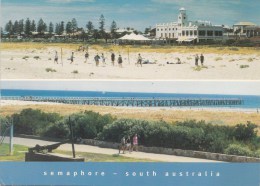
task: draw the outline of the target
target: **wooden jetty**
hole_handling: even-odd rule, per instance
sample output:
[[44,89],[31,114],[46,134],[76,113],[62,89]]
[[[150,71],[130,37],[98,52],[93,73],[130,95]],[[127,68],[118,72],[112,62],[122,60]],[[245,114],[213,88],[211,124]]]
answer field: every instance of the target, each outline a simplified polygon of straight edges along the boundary
[[215,98],[217,99],[211,98],[191,98],[193,99],[185,98],[141,98],[121,98],[97,97],[99,98],[93,97],[54,97],[32,96],[2,96],[1,99],[4,100],[19,100],[24,101],[47,102],[51,102],[68,104],[91,105],[114,106],[138,107],[176,107],[185,106],[189,107],[194,106],[231,106],[240,105],[244,104],[243,100],[238,98]]

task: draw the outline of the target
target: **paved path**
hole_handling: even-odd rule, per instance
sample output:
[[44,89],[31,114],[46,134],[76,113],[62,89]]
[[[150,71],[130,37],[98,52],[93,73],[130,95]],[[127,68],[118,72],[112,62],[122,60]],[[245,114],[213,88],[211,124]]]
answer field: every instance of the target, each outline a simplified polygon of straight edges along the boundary
[[[218,161],[202,159],[186,157],[171,155],[158,154],[150,153],[138,152],[134,152],[130,153],[126,152],[126,154],[122,154],[122,156],[134,158],[141,158],[150,159],[155,161],[172,162],[216,162]],[[114,154],[118,154],[118,150],[114,149],[96,147],[96,146],[85,145],[79,144],[75,144],[75,148],[76,152],[86,152],[104,154],[110,155]],[[37,144],[42,145],[49,145],[54,143],[56,142],[54,142],[39,140],[15,137],[14,140],[14,144],[25,145],[23,146],[33,147]],[[71,148],[71,144],[64,144],[59,147],[58,150],[71,151],[72,147]]]

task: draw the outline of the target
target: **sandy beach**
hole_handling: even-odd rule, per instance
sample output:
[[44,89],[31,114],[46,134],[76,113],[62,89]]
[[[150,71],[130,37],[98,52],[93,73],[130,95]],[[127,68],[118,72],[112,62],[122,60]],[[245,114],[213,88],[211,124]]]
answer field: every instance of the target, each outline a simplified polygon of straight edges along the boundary
[[[133,48],[128,49],[117,46],[116,49],[111,48],[103,49],[99,47],[89,47],[89,60],[85,63],[84,51],[77,51],[78,46],[68,47],[62,49],[62,61],[61,58],[61,48],[65,46],[50,46],[42,44],[42,47],[34,48],[32,46],[27,48],[15,47],[20,44],[15,44],[13,48],[4,48],[1,52],[1,73],[2,79],[119,79],[135,79],[146,80],[153,79],[172,80],[176,79],[199,80],[260,80],[260,50],[253,49],[248,53],[239,48],[241,51],[233,51],[229,49],[226,51],[215,52],[211,50],[195,49],[187,49],[183,48],[171,49],[150,49],[152,50]],[[204,67],[195,67],[194,60],[194,56],[203,52],[205,57]],[[104,64],[101,59],[97,68],[94,61],[94,55],[104,53],[106,61]],[[155,64],[145,64],[141,67],[136,65],[137,59],[139,53],[141,53],[142,59]],[[123,60],[123,68],[119,68],[116,60],[121,53]],[[115,67],[111,62],[111,54],[112,50],[116,56]],[[59,59],[59,64],[54,64],[55,51],[58,51]],[[74,61],[71,65],[69,58],[74,51]],[[182,64],[176,64],[179,57]]]
[[104,106],[82,105],[76,105],[41,102],[24,101],[6,100],[1,100],[0,103],[1,108],[0,115],[5,116],[9,116],[15,113],[18,113],[22,110],[28,108],[39,109],[45,112],[54,112],[58,113],[62,115],[67,115],[78,112],[89,110],[103,114],[110,114],[118,118],[131,118],[149,120],[163,120],[169,122],[181,121],[190,120],[203,120],[210,123],[220,125],[235,125],[241,123],[246,124],[248,120],[256,124],[260,127],[260,114],[255,111],[257,110],[249,109],[223,108],[199,108],[193,107],[189,108],[185,107],[175,107],[171,108],[165,107],[166,108],[159,107],[145,108],[135,107],[120,107]]

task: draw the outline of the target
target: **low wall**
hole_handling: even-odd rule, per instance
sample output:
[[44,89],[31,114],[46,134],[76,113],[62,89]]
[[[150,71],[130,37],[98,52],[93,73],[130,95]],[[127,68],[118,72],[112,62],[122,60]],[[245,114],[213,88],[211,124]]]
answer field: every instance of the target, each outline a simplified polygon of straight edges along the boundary
[[[178,156],[191,157],[196,158],[213,160],[229,162],[260,162],[260,158],[249,157],[243,156],[230,155],[217,153],[206,152],[198,151],[187,150],[177,149],[168,148],[156,147],[149,147],[139,146],[138,149],[139,151],[143,152],[161,154],[174,155]],[[90,139],[83,139],[82,142],[84,144],[106,148],[109,148],[118,149],[119,143],[116,143],[101,141]]]

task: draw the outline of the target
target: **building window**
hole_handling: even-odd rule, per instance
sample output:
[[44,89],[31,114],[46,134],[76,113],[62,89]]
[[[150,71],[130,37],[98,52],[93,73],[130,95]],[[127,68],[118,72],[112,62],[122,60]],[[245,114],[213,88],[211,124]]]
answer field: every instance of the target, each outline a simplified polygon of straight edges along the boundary
[[190,36],[194,35],[193,34],[193,31],[190,31]]
[[169,33],[169,38],[171,38],[171,33]]
[[213,36],[213,31],[207,31],[207,36]]
[[223,32],[221,31],[215,31],[215,36],[223,36]]
[[167,31],[167,29],[164,30]]
[[165,37],[167,38],[167,33],[165,33]]
[[182,36],[185,36],[185,31],[182,31]]
[[189,36],[189,31],[186,31],[186,36]]
[[194,30],[194,36],[197,36],[197,30]]
[[206,34],[205,30],[199,30],[199,36],[205,36]]
[[159,29],[156,30],[159,31]]
[[161,33],[161,37],[163,37],[163,33]]
[[163,29],[160,30],[163,31]]
[[186,17],[183,18],[186,19]]

